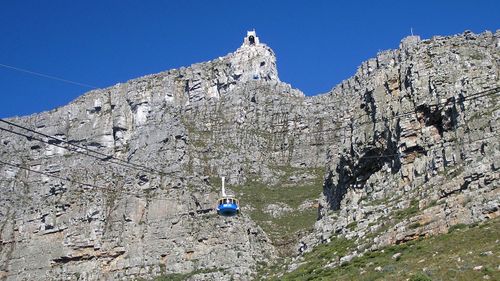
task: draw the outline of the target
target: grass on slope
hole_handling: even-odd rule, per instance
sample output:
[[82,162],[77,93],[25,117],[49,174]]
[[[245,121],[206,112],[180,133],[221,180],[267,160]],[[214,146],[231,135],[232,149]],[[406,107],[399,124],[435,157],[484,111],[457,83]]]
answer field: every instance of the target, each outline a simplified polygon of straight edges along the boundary
[[[268,269],[267,274],[271,277],[267,280],[399,280],[419,281],[430,280],[500,280],[500,217],[481,224],[469,227],[464,225],[458,225],[451,228],[450,233],[413,241],[403,244],[387,247],[381,250],[366,253],[364,256],[354,259],[350,262],[334,268],[328,267],[328,264],[338,259],[350,249],[354,249],[353,242],[345,239],[335,239],[328,244],[319,246],[304,256],[304,263],[293,271],[281,275],[277,267]],[[398,257],[393,255],[400,253]]]
[[[298,183],[291,183],[285,179],[295,171],[290,170],[281,182],[284,185],[278,186],[268,186],[256,181],[248,181],[245,185],[232,187],[232,188],[238,195],[242,206],[249,205],[250,207],[249,216],[265,231],[276,246],[282,246],[286,244],[295,244],[298,233],[312,229],[317,217],[317,205],[312,205],[299,210],[299,206],[307,201],[312,202],[318,199],[322,191],[322,171],[315,169],[308,169],[310,174],[316,175],[316,180],[308,182]],[[266,209],[270,204],[279,204],[283,203],[295,210],[284,212],[278,216],[273,217]],[[305,169],[296,169],[303,173]]]

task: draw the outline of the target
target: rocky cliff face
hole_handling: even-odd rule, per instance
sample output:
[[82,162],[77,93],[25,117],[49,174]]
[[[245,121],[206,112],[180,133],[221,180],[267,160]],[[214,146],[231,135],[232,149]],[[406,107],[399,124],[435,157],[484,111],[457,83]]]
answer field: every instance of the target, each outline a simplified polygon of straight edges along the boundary
[[[236,52],[215,60],[140,78],[105,89],[91,91],[68,105],[51,111],[7,121],[45,134],[41,135],[5,123],[1,124],[0,143],[1,162],[0,233],[1,237],[0,276],[4,280],[99,280],[149,278],[162,274],[189,273],[191,280],[250,280],[260,265],[273,262],[280,247],[263,229],[279,227],[256,215],[259,208],[277,218],[285,211],[292,214],[319,207],[319,217],[313,232],[301,239],[299,252],[329,240],[333,234],[358,240],[360,254],[366,249],[446,231],[450,225],[482,220],[500,215],[499,174],[498,119],[500,115],[498,103],[500,32],[476,35],[468,32],[454,37],[438,37],[422,41],[417,37],[405,38],[398,50],[383,52],[363,64],[355,75],[324,95],[308,97],[278,79],[275,55],[268,46],[248,39]],[[253,182],[275,187],[280,196],[242,202],[243,215],[231,218],[218,217],[213,210],[218,193],[220,175],[226,175],[233,192],[245,197],[257,191]],[[313,193],[312,198],[296,197],[293,205],[286,200],[297,192],[296,186],[323,186],[323,195]]]
[[324,97],[337,106],[339,129],[333,137],[336,141],[328,149],[327,171],[324,183],[324,195],[321,201],[320,218],[316,225],[316,231],[299,244],[301,251],[307,250],[309,245],[329,241],[333,234],[357,240],[358,248],[349,259],[368,250],[425,236],[446,232],[450,226],[460,223],[469,224],[500,216],[499,177],[499,127],[500,107],[498,102],[500,49],[499,32],[494,35],[489,32],[478,35],[467,32],[462,35],[451,37],[437,37],[422,41],[417,37],[409,37],[403,40],[399,50],[382,52],[359,68],[355,76],[345,81]]

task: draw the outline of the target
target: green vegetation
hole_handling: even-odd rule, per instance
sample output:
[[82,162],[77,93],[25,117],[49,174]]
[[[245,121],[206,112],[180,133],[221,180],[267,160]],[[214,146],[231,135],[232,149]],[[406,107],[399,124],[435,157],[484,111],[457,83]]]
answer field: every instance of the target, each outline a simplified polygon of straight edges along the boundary
[[[278,186],[269,186],[254,180],[250,180],[245,184],[241,186],[236,186],[231,188],[239,197],[242,206],[248,206],[250,210],[249,214],[252,219],[263,228],[275,245],[279,247],[294,244],[299,233],[310,230],[313,226],[317,218],[317,206],[313,206],[299,210],[299,206],[307,201],[313,202],[318,198],[322,191],[322,171],[315,169],[296,169],[289,167],[282,167],[283,175],[280,181],[284,185]],[[284,212],[274,218],[266,209],[270,204],[285,204],[289,207],[295,209],[292,211]],[[315,176],[315,180],[308,182],[289,182],[290,175],[304,174],[305,173]]]
[[418,213],[419,211],[419,204],[418,200],[412,200],[409,207],[405,209],[400,210],[396,212],[395,217],[399,220],[405,219],[410,217]]
[[192,274],[182,274],[177,273],[173,274],[170,274],[161,276],[154,279],[152,280],[157,281],[182,281],[192,276]]
[[471,51],[471,54],[470,52],[469,57],[473,60],[483,60],[485,59],[485,55],[478,51]]
[[432,281],[432,280],[429,276],[424,273],[417,273],[413,275],[410,279],[410,281]]
[[[330,269],[325,268],[326,265],[339,259],[343,256],[347,254],[349,250],[353,248],[354,244],[351,240],[340,238],[335,238],[330,243],[317,246],[313,251],[305,254],[304,257],[305,263],[300,266],[295,270],[280,277],[276,276],[271,276],[270,280],[321,280],[327,278],[323,280],[333,280],[328,278],[332,275],[329,274]],[[273,275],[273,273],[264,271],[263,274],[268,274]]]
[[357,223],[358,222],[354,221],[350,223],[345,227],[348,229],[352,231],[357,227]]
[[458,224],[451,226],[448,231],[450,233],[451,233],[457,230],[462,230],[467,228],[469,227],[465,224]]
[[450,167],[445,167],[443,171],[438,172],[438,174],[445,177],[450,180],[453,179],[463,173],[464,169],[464,167],[462,166],[454,166]]
[[[390,280],[428,281],[433,280],[500,280],[500,272],[498,268],[498,255],[500,251],[500,242],[498,242],[498,233],[500,233],[500,217],[479,225],[468,226],[461,224],[451,228],[449,233],[428,238],[416,240],[406,243],[387,247],[381,250],[365,253],[362,257],[354,258],[350,262],[339,265],[338,259],[354,249],[354,242],[340,238],[334,239],[330,243],[318,246],[311,252],[304,255],[304,262],[292,272],[285,273],[286,265],[276,266],[262,273],[268,276],[268,280]],[[337,267],[328,266],[336,262]]]
[[[151,280],[154,281],[183,281],[195,275],[205,273],[210,273],[214,272],[223,271],[222,269],[208,269],[204,270],[196,270],[192,272],[186,273],[178,273],[164,274],[153,279]],[[145,279],[139,279],[136,281],[141,281]]]

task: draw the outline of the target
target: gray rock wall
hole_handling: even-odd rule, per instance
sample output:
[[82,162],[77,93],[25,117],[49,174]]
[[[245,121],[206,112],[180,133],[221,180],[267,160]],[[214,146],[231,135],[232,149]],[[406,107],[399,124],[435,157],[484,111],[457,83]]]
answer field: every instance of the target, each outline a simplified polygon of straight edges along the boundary
[[217,178],[225,174],[229,185],[244,185],[249,179],[275,186],[292,169],[300,172],[294,177],[313,181],[317,175],[299,173],[314,168],[324,168],[324,194],[320,201],[319,218],[314,231],[300,242],[300,252],[339,234],[359,241],[361,254],[365,249],[445,231],[452,224],[482,220],[499,215],[498,172],[498,139],[499,33],[467,34],[421,40],[417,37],[404,38],[399,49],[380,53],[360,67],[354,77],[347,79],[327,94],[309,97],[279,80],[273,51],[264,44],[244,45],[235,52],[215,60],[136,79],[104,89],[89,92],[66,106],[47,112],[8,120],[47,135],[41,136],[1,123],[2,128],[24,133],[27,137],[0,130],[0,189],[0,277],[4,280],[128,280],[140,277],[148,278],[161,274],[192,272],[192,280],[249,280],[260,265],[276,259],[275,249],[265,233],[244,212],[240,217],[220,218],[213,211],[219,190]]
[[[222,110],[222,106],[232,106],[231,95],[241,92],[247,82],[256,80],[255,84],[301,96],[289,86],[278,82],[274,54],[267,46],[260,44],[252,47],[244,46],[228,56],[212,61],[137,79],[105,89],[91,91],[66,106],[47,112],[20,118],[13,118],[8,121],[46,134],[42,136],[4,123],[1,127],[30,136],[25,137],[3,130],[0,137],[3,166],[1,166],[0,231],[1,239],[0,278],[7,280],[103,280],[131,279],[173,273],[200,272],[206,280],[228,280],[232,278],[248,280],[258,264],[272,259],[276,254],[265,233],[245,215],[233,218],[219,218],[213,209],[218,196],[219,188],[208,181],[209,175],[199,163],[203,153],[197,144],[204,135],[195,133],[193,124],[207,121],[202,114],[210,115]],[[225,164],[220,171],[230,175],[230,160],[219,159],[213,165]],[[213,141],[222,148],[224,139],[230,136],[225,134]],[[228,119],[216,121],[228,124],[236,120]],[[232,152],[227,157],[236,157],[236,152]],[[127,161],[141,165],[132,167]]]
[[478,35],[467,32],[459,36],[439,37],[421,41],[417,36],[405,38],[398,50],[382,52],[362,65],[354,76],[332,90],[326,97],[341,108],[336,111],[342,114],[339,125],[347,128],[337,132],[337,141],[329,147],[323,197],[320,208],[321,218],[316,224],[316,231],[300,243],[299,250],[306,251],[316,244],[328,241],[333,234],[355,239],[359,243],[357,255],[367,250],[424,236],[443,233],[452,225],[459,223],[471,224],[500,215],[499,179],[498,160],[500,155],[498,142],[500,109],[498,100],[500,91],[499,74],[500,50],[499,31],[495,34],[488,32]]

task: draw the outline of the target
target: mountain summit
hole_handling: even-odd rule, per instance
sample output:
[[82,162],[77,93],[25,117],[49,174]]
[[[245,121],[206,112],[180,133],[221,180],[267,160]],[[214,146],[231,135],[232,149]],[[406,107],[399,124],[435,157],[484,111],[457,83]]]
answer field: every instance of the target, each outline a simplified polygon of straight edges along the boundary
[[[276,276],[297,272],[310,265],[309,274],[327,272],[380,248],[447,232],[453,226],[479,223],[500,216],[499,178],[500,154],[498,140],[500,32],[470,33],[422,40],[416,36],[405,38],[398,49],[381,52],[361,65],[354,76],[344,81],[326,94],[310,97],[279,80],[274,52],[250,30],[236,52],[214,60],[135,79],[106,88],[88,92],[66,106],[30,116],[1,120],[0,158],[0,279],[5,280],[129,280],[159,277],[192,280],[245,280],[273,278],[266,268],[285,257],[287,262]],[[214,210],[219,194],[221,175],[226,177],[229,191],[241,200],[241,216],[219,217]],[[342,247],[322,254],[323,260],[315,269],[307,258],[339,241],[346,241]]]

